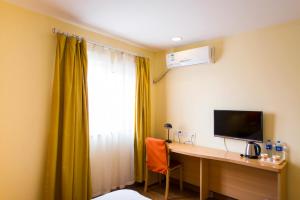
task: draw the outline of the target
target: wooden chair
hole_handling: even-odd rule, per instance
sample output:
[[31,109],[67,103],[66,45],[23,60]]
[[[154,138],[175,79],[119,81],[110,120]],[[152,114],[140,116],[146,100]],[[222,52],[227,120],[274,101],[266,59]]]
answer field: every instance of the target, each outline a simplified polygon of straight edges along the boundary
[[[148,171],[150,171],[161,174],[165,175],[166,177],[165,199],[168,199],[169,188],[170,174],[172,172],[177,169],[181,170],[180,171],[180,191],[182,191],[183,187],[182,178],[183,180],[182,172],[183,174],[183,168],[181,164],[179,162],[170,160],[169,150],[164,140],[153,138],[148,137],[145,141],[146,145],[146,163],[145,178],[145,182],[144,191],[147,192],[148,182]],[[161,184],[161,180],[159,177],[159,181]]]

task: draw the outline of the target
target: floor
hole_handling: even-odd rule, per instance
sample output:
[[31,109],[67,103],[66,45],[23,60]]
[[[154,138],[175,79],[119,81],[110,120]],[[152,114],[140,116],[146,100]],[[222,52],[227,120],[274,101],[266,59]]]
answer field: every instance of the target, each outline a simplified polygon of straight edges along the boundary
[[[199,192],[195,192],[195,191],[200,188],[197,188],[189,184],[184,184],[184,190],[181,192],[178,184],[172,184],[172,182],[171,181],[169,195],[168,199],[171,200],[199,200],[200,196]],[[148,190],[145,194],[144,189],[144,185],[142,184],[136,184],[128,187],[128,189],[130,189],[134,190],[147,197],[153,200],[164,200],[164,197],[165,187],[163,183],[161,186],[157,183],[148,187]],[[208,198],[208,200],[235,200],[235,199],[221,195],[222,194],[213,193],[214,198]]]
[[[145,194],[144,191],[144,186],[142,185],[138,185],[130,186],[130,189],[134,190],[147,197],[153,200],[164,200],[164,185],[160,186],[159,184],[156,184],[148,187],[148,190]],[[183,192],[180,192],[179,187],[178,185],[170,185],[169,198],[167,199],[172,200],[199,200],[199,193],[186,188],[185,187]]]

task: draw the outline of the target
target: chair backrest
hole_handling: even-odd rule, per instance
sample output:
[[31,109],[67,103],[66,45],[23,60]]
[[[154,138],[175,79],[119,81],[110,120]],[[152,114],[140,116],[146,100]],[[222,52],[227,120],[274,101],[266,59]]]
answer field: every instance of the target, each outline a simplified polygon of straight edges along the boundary
[[146,147],[146,163],[148,170],[159,173],[164,174],[166,174],[168,169],[168,154],[166,144],[164,140],[148,137],[147,137],[145,141]]

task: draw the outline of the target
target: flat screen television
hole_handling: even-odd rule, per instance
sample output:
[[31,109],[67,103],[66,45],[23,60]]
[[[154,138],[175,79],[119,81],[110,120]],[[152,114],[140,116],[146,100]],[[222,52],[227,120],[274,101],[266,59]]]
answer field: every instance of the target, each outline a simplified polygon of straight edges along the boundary
[[262,142],[263,140],[263,112],[259,111],[245,111],[223,110],[214,110],[214,136],[228,138],[243,140],[249,141],[253,141]]

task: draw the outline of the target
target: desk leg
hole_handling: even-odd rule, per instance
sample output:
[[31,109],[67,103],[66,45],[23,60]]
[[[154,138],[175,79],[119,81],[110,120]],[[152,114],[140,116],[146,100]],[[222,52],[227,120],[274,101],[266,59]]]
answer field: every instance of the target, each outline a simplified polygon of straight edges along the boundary
[[277,199],[280,200],[285,200],[287,196],[286,191],[286,169],[285,167],[282,171],[277,174]]
[[208,197],[209,190],[208,189],[208,160],[206,159],[200,158],[200,200],[206,200]]

